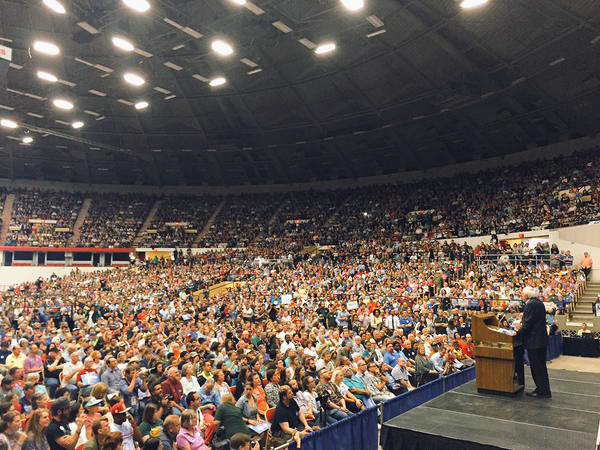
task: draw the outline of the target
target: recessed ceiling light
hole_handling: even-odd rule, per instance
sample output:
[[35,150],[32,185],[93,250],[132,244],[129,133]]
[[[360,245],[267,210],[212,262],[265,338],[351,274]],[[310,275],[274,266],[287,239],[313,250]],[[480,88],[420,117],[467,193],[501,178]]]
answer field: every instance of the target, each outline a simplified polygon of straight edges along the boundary
[[341,2],[345,8],[351,11],[357,11],[363,8],[365,3],[364,4],[364,0],[341,0]]
[[150,3],[146,0],[123,0],[123,3],[128,7],[138,12],[143,13],[149,10],[150,8]]
[[228,43],[222,40],[218,39],[215,39],[211,44],[211,48],[217,53],[224,56],[228,56],[232,54],[233,50],[232,46]]
[[56,45],[50,42],[46,41],[35,41],[33,45],[34,50],[38,52],[53,56],[60,54],[60,48]]
[[55,12],[61,14],[65,14],[66,11],[63,5],[57,0],[43,0],[43,3],[49,8]]
[[124,80],[130,84],[134,85],[135,86],[140,86],[144,84],[145,82],[144,78],[137,74],[130,72],[128,72],[123,75]]
[[63,99],[55,99],[53,102],[54,106],[58,108],[66,110],[70,110],[73,109],[74,105],[70,101]]
[[54,75],[48,72],[42,71],[41,70],[37,72],[38,79],[39,78],[46,81],[51,82],[53,83],[58,81],[58,78]]
[[328,42],[320,45],[314,50],[316,55],[321,55],[329,53],[335,50],[337,45],[333,42]]
[[9,119],[1,119],[0,122],[0,126],[13,129],[18,128],[18,124],[14,121]]
[[33,142],[33,138],[30,136],[25,136],[24,138],[23,136],[22,142],[25,144],[31,144]]
[[71,124],[71,126],[75,129],[79,129],[83,127],[84,126],[84,122],[80,121],[76,121]]
[[487,0],[463,0],[460,5],[463,9],[469,9],[474,8],[485,5],[489,1]]
[[113,45],[122,50],[129,52],[134,51],[135,47],[130,41],[126,39],[121,37],[116,36],[111,39],[113,40],[112,41]]
[[134,104],[135,108],[135,109],[140,110],[147,108],[149,105],[149,103],[145,101],[140,101]]
[[209,83],[209,85],[213,87],[217,87],[225,84],[228,81],[223,77],[219,77],[212,79]]

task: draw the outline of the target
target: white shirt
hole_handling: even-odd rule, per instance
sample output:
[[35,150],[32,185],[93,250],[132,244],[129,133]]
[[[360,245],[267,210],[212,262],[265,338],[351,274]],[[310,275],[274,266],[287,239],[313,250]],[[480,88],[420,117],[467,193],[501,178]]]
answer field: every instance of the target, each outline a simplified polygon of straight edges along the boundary
[[199,392],[200,388],[199,382],[195,376],[191,376],[190,380],[186,377],[182,377],[180,380],[183,390],[185,396],[186,394],[186,396],[191,392]]
[[111,431],[116,432],[120,432],[122,436],[123,442],[123,450],[136,450],[133,438],[134,433],[133,428],[129,422],[125,421],[122,425],[118,425],[115,423],[110,424]]
[[65,363],[62,374],[65,376],[69,374],[72,374],[69,379],[63,377],[62,385],[71,384],[75,384],[76,380],[77,373],[84,368],[82,361],[78,361],[75,365],[74,363],[70,362]]
[[391,315],[386,317],[385,322],[385,326],[389,329],[393,330],[401,328],[400,327],[400,317],[397,315]]

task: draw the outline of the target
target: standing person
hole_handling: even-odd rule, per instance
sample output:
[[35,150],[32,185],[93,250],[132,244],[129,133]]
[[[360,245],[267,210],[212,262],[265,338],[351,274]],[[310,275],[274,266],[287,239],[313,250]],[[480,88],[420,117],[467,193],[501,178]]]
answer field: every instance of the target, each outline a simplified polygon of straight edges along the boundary
[[588,252],[584,252],[584,255],[579,262],[580,266],[586,277],[586,280],[589,280],[593,262],[591,257]]
[[61,450],[74,448],[79,439],[80,434],[84,423],[84,417],[79,416],[76,421],[76,430],[74,434],[71,434],[68,422],[71,406],[70,402],[64,396],[53,401],[51,409],[52,420],[45,432],[48,443],[51,450]]
[[546,350],[548,343],[548,336],[546,328],[546,313],[544,304],[539,298],[532,296],[536,293],[530,292],[530,297],[524,308],[522,323],[516,335],[522,337],[525,349],[527,349],[531,372],[534,381],[536,385],[536,390],[526,393],[526,395],[538,398],[551,398],[551,394],[546,364]]

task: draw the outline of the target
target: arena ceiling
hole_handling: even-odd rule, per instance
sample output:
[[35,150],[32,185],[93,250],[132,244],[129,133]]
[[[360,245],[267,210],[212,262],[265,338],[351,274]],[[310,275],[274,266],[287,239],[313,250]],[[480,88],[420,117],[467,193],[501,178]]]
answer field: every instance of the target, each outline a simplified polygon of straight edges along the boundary
[[[295,182],[359,177],[413,170],[502,155],[600,131],[600,3],[596,0],[490,0],[486,5],[469,10],[461,8],[460,0],[365,0],[365,8],[351,12],[338,0],[255,0],[239,6],[244,0],[148,0],[151,9],[141,14],[124,5],[125,0],[60,0],[67,13],[56,14],[40,0],[0,0],[0,44],[13,48],[12,63],[0,85],[0,117],[20,123],[17,129],[0,128],[0,177],[99,183],[171,185],[228,185]],[[60,47],[60,55],[48,56],[33,49],[35,40],[50,41]],[[217,38],[230,44],[234,54],[224,57],[210,48]],[[143,76],[145,83],[137,88],[123,81],[127,71]],[[128,40],[136,49],[124,52],[111,43],[115,35]],[[314,46],[334,42],[336,50],[317,56]],[[59,110],[53,103],[59,97],[74,104],[71,111]],[[57,83],[38,79],[38,70],[57,76]],[[34,140],[30,145],[20,142],[27,131]],[[222,77],[227,83],[211,87],[211,80]],[[136,110],[135,102],[147,101],[147,109]],[[85,123],[79,130],[70,126],[77,120]]]

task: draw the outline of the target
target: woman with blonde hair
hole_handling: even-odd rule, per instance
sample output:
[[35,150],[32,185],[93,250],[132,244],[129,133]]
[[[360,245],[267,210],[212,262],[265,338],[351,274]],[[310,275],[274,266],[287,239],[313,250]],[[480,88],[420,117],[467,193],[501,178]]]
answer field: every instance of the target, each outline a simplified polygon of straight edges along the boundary
[[49,445],[45,433],[45,431],[51,420],[49,412],[47,409],[35,409],[33,412],[29,420],[26,431],[27,436],[25,442],[23,443],[22,450],[49,450]]

